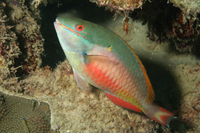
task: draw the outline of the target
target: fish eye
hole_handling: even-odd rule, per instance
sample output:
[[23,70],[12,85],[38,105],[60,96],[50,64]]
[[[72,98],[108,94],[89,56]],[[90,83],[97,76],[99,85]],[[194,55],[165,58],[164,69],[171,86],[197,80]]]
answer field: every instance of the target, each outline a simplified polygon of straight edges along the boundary
[[83,30],[84,28],[84,26],[82,25],[76,25],[75,28],[75,30],[79,32]]

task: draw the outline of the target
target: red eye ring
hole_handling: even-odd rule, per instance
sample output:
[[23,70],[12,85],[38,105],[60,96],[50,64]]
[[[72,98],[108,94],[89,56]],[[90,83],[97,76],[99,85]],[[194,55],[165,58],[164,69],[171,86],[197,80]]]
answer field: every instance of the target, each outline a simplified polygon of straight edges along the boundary
[[83,30],[84,28],[84,26],[82,25],[76,25],[75,28],[75,30],[79,32]]

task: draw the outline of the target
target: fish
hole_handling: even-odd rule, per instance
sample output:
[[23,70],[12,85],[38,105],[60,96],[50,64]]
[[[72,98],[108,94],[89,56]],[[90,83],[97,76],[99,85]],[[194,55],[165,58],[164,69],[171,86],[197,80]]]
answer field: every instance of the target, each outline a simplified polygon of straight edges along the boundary
[[25,118],[23,118],[22,121],[24,127],[27,132],[30,133],[29,126],[28,128],[27,122]]
[[88,90],[88,84],[92,85],[104,91],[106,96],[115,104],[124,108],[138,112],[142,112],[149,117],[162,125],[169,127],[170,121],[176,118],[173,113],[159,106],[154,103],[155,97],[154,91],[145,69],[140,59],[129,45],[120,37],[116,34],[110,30],[94,23],[77,18],[57,17],[54,23],[55,30],[57,34],[58,39],[65,54],[67,59],[72,67],[75,79],[79,87],[83,90]]
[[36,101],[34,100],[31,101],[32,111],[34,111],[36,105]]

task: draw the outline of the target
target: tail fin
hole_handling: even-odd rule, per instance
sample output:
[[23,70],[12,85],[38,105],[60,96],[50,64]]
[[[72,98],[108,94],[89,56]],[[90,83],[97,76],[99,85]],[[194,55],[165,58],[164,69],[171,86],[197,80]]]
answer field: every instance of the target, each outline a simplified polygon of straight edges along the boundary
[[145,110],[145,114],[151,118],[152,119],[165,126],[169,127],[170,122],[172,119],[176,119],[178,117],[174,116],[174,114],[170,112],[165,109],[154,104],[151,105],[154,105],[150,108],[149,109],[151,110],[147,110],[147,113]]

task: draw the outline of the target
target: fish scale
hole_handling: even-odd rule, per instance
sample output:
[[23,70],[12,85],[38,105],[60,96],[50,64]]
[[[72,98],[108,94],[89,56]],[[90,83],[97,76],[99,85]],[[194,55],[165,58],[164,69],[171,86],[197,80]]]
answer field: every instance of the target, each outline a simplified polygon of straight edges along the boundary
[[111,31],[105,28],[90,22],[75,18],[68,18],[58,17],[54,24],[57,34],[59,41],[68,60],[73,69],[74,74],[76,81],[80,88],[84,90],[87,89],[87,85],[88,83],[104,91],[107,97],[115,104],[138,112],[142,112],[152,119],[163,125],[168,126],[171,120],[175,118],[174,114],[159,106],[153,103],[155,97],[154,93],[153,88],[148,77],[145,69],[142,63],[133,50],[126,42],[117,35]]
[[[130,76],[128,72],[124,70],[127,70],[125,69],[118,69],[118,65],[120,64],[113,66],[105,66],[106,70],[105,71],[101,70],[95,70],[103,67],[99,65],[105,65],[103,64],[98,64],[98,62],[95,66],[95,60],[92,64],[92,66],[86,65],[86,67],[83,73],[85,73],[91,75],[87,77],[92,77],[92,80],[96,83],[93,83],[94,86],[98,86],[99,88],[103,88],[108,92],[113,93],[115,92],[117,96],[117,93],[125,91],[129,92],[129,89],[133,90],[134,89],[130,86],[128,86],[129,84],[127,83],[132,81]],[[119,84],[120,87],[121,85],[120,89],[114,88],[115,84],[111,84],[117,79],[113,78],[119,76],[118,74],[122,75],[119,77],[124,77],[120,79],[122,81]],[[105,78],[102,78],[108,73],[109,77]],[[108,69],[114,69],[116,70],[112,71]],[[120,71],[123,70],[125,71]],[[117,76],[116,74],[117,72]],[[107,73],[106,72],[107,70]]]

